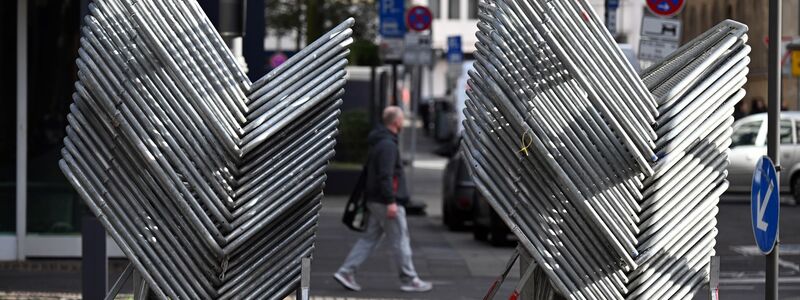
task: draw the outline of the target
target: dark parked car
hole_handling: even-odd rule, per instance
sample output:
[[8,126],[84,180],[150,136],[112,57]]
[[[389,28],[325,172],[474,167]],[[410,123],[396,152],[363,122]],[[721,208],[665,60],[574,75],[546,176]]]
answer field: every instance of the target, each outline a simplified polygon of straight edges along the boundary
[[448,161],[443,176],[443,185],[442,189],[443,193],[442,205],[443,221],[446,226],[452,230],[462,230],[472,223],[474,196],[477,192],[463,155],[460,151],[454,151]]
[[503,221],[500,217],[490,205],[486,199],[478,192],[476,192],[473,210],[473,234],[475,239],[484,241],[488,240],[493,246],[503,246],[512,245],[513,241],[509,239],[511,232],[507,225]]
[[506,225],[494,211],[476,187],[472,177],[469,172],[465,157],[458,149],[457,143],[442,149],[439,153],[450,157],[446,166],[443,177],[443,195],[442,208],[444,224],[451,230],[464,230],[471,224],[474,236],[478,240],[489,241],[494,245],[506,245],[510,243],[508,237],[511,232]]

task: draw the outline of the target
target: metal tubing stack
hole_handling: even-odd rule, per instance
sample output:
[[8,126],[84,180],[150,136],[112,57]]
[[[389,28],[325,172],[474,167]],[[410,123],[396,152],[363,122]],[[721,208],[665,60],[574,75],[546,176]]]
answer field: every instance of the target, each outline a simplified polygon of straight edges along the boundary
[[153,291],[160,299],[283,299],[300,285],[301,258],[311,256],[328,160],[333,156],[340,104],[346,77],[344,69],[351,39],[353,19],[346,21],[255,83],[249,81],[196,1],[117,0],[93,1],[85,18],[77,63],[78,74],[60,166],[66,176]]
[[727,187],[725,179],[734,105],[743,97],[749,59],[745,25],[727,20],[683,47],[668,58],[637,75],[586,1],[518,0],[491,0],[480,4],[475,71],[471,73],[466,108],[464,149],[479,188],[547,275],[549,282],[568,299],[688,299],[707,279],[709,261],[714,252],[718,198]]

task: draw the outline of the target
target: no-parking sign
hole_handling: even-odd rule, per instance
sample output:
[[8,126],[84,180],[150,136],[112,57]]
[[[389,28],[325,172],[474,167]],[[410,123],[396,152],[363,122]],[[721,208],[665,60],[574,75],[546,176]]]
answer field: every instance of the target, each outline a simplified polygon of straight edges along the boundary
[[658,16],[663,17],[670,17],[675,15],[680,12],[685,5],[685,0],[647,0],[647,6],[652,13]]
[[410,8],[406,16],[407,25],[411,29],[418,32],[424,31],[430,28],[433,19],[431,11],[425,6],[415,6]]

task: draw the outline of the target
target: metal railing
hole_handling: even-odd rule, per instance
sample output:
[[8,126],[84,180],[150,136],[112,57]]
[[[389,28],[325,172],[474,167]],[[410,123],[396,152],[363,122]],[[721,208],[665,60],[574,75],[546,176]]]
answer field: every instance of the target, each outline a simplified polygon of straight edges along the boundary
[[749,54],[745,26],[729,20],[722,23],[638,76],[586,1],[528,0],[491,0],[480,5],[474,70],[470,75],[466,112],[464,150],[479,188],[547,276],[546,280],[568,299],[674,299],[688,297],[707,280],[710,257],[714,254],[718,197],[728,187],[725,180],[733,107],[742,98]]
[[196,1],[168,1],[98,0],[89,5],[89,15],[85,18],[77,63],[79,72],[59,167],[131,262],[152,292],[162,299],[243,299],[258,298],[283,299],[300,285],[302,259],[311,255],[328,159],[333,156],[342,94],[353,21],[349,19],[253,84],[238,67],[232,55]]

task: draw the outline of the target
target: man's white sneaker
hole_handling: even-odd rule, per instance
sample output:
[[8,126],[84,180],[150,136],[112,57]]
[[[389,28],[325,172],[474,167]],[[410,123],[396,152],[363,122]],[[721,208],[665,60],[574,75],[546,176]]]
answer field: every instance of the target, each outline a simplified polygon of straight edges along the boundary
[[354,276],[350,274],[340,273],[342,272],[336,272],[333,276],[342,286],[349,290],[354,291],[361,291],[361,287],[360,286],[355,280]]
[[426,292],[431,290],[433,286],[430,282],[427,282],[422,280],[418,278],[416,278],[409,282],[401,285],[401,290],[405,292]]

